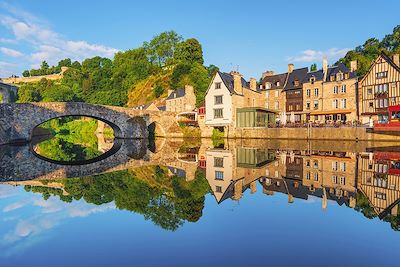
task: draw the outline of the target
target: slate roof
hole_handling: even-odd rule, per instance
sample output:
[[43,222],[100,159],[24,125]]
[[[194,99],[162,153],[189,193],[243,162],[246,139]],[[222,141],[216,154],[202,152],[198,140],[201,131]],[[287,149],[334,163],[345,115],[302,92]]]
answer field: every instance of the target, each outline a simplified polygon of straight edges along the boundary
[[[220,72],[218,70],[218,73],[223,81],[226,87],[227,87],[231,94],[236,94],[238,93],[234,91],[234,80],[232,75],[228,73]],[[243,87],[248,88],[250,87],[248,82],[242,77],[241,79],[242,85]]]
[[322,68],[321,70],[313,71],[308,72],[303,81],[303,83],[308,83],[312,77],[315,77],[315,81],[322,81],[324,77],[324,74]]
[[340,72],[345,73],[349,73],[349,79],[357,77],[356,76],[356,72],[350,72],[350,69],[345,66],[345,64],[341,63],[339,63],[339,64],[335,66],[329,67],[327,71],[327,75],[326,78],[328,82],[329,80],[329,76],[330,78],[333,74],[335,76],[336,74]]
[[[283,89],[284,86],[286,81],[287,75],[287,73],[281,73],[283,74],[279,74],[263,77],[265,78],[262,81],[263,86],[267,82],[271,83],[271,90],[274,89]],[[276,84],[278,81],[280,85],[278,87]],[[262,89],[265,90],[269,90],[267,89]]]
[[[287,81],[284,88],[285,90],[300,89],[302,88],[302,85],[305,78],[308,72],[308,67],[304,67],[306,68],[294,69],[288,76]],[[299,85],[297,86],[294,85],[294,81],[297,80],[299,81]]]
[[184,97],[186,94],[186,92],[184,88],[179,88],[181,89],[178,89],[173,92],[168,96],[166,100],[170,100],[175,99],[182,97]]

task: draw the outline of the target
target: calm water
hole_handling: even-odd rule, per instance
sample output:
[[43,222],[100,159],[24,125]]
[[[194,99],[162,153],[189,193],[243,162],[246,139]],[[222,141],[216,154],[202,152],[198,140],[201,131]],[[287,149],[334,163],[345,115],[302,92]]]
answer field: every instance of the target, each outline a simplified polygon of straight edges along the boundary
[[398,204],[400,197],[400,148],[388,143],[307,142],[255,140],[215,142],[208,140],[158,140],[151,142],[125,140],[105,158],[73,165],[57,164],[57,160],[38,157],[32,147],[0,147],[0,260],[2,266],[255,266],[400,266],[396,253],[400,247],[400,212]]

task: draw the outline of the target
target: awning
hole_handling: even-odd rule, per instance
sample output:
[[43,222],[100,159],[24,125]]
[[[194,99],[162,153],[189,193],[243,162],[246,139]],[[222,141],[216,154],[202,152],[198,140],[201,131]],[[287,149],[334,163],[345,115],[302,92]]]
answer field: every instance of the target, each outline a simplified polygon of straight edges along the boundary
[[340,114],[348,114],[356,111],[354,110],[333,110],[335,111],[330,111],[320,112],[322,111],[314,112],[310,112],[311,115],[323,115]]

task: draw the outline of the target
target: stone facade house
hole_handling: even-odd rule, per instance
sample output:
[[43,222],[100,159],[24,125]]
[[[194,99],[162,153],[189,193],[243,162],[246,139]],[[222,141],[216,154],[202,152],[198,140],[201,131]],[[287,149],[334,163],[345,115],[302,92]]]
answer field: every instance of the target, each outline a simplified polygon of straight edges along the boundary
[[166,100],[166,111],[171,112],[181,113],[182,112],[189,112],[193,111],[196,107],[196,98],[193,87],[189,85],[186,85],[185,88],[178,89],[174,91],[173,90],[169,90],[167,99]]
[[308,72],[308,68],[294,69],[294,64],[288,64],[288,73],[287,80],[284,87],[284,91],[286,96],[286,112],[287,118],[285,119],[289,122],[301,122],[306,120],[305,112],[303,110],[303,82]]
[[389,119],[389,112],[388,107],[400,104],[400,63],[399,54],[396,54],[391,58],[382,52],[374,62],[365,76],[360,80],[359,85],[360,83],[359,97],[361,121],[367,124],[371,124],[375,121],[382,122],[387,122]]
[[250,79],[250,83],[246,81],[239,72],[234,71],[230,73],[217,72],[211,82],[205,97],[205,125],[208,127],[217,128],[221,131],[226,132],[234,132],[236,128],[253,127],[267,127],[269,122],[275,121],[275,113],[264,108],[265,101],[261,93],[257,88],[257,83],[254,78]]
[[325,58],[323,61],[323,68],[320,70],[308,73],[303,83],[304,110],[307,112],[306,119],[308,121],[324,123],[335,122],[352,122],[358,120],[357,109],[357,85],[356,64],[355,60],[351,64],[352,68],[350,69],[346,67],[343,63],[340,63],[336,66],[328,67],[328,63]]
[[284,121],[283,116],[285,116],[286,106],[286,96],[284,92],[284,88],[286,81],[287,77],[287,73],[276,74],[272,71],[267,71],[263,73],[260,88],[264,95],[265,101],[265,108],[273,111],[277,113],[277,121]]
[[152,101],[152,103],[148,103],[146,104],[133,107],[133,109],[138,110],[156,111],[160,111],[160,110]]

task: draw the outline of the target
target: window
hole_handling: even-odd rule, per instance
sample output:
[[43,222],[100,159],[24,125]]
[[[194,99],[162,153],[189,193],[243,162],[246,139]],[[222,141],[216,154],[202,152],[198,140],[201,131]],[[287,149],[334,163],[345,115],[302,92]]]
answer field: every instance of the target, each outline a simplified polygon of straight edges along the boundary
[[275,90],[275,97],[279,97],[279,90]]
[[214,167],[223,167],[223,158],[219,157],[215,157],[214,160]]
[[271,83],[267,82],[266,84],[265,82],[265,87],[266,89],[270,89],[271,87]]
[[346,171],[346,162],[341,162],[340,165],[340,170],[342,171]]
[[334,94],[338,94],[338,86],[334,86],[333,88],[333,92]]
[[280,86],[280,82],[278,80],[276,83],[276,86]]
[[382,199],[382,200],[386,200],[386,194],[385,193],[377,192],[375,194],[375,198]]
[[223,109],[221,108],[219,109],[214,109],[214,117],[215,119],[219,118],[223,118]]
[[382,71],[384,72],[380,72],[376,73],[376,77],[377,79],[386,78],[388,74],[388,72],[386,71]]
[[332,108],[338,108],[339,104],[338,106],[338,100],[336,99],[332,101]]
[[313,77],[311,78],[310,79],[310,83],[313,84],[314,84],[315,80],[315,78]]
[[380,94],[387,93],[388,91],[388,84],[377,84],[379,85],[375,85],[374,89],[375,93],[376,94]]
[[220,186],[216,186],[216,192],[218,193],[222,193],[222,187]]
[[221,82],[215,82],[215,89],[221,89]]
[[370,95],[372,95],[373,90],[371,89],[373,88],[368,88],[367,90],[367,94]]
[[318,99],[317,101],[316,99],[314,102],[314,109],[318,109],[319,103]]
[[223,180],[224,178],[224,173],[221,171],[215,171],[215,179],[218,180]]
[[310,167],[310,161],[308,159],[306,162],[306,167]]
[[311,104],[310,101],[307,101],[306,104],[306,109],[310,109]]
[[336,161],[332,162],[332,169],[333,171],[337,171],[338,169],[338,163],[339,162]]
[[314,90],[314,96],[318,96],[319,94],[319,90],[320,89],[316,88]]
[[294,82],[294,86],[299,86],[300,82],[299,84],[299,80],[295,80]]
[[296,110],[301,110],[301,108],[299,104],[296,104]]
[[373,102],[369,102],[369,107],[373,107]]
[[347,104],[346,106],[346,99],[342,99],[341,102],[341,104],[342,108],[346,108]]
[[310,172],[307,172],[306,175],[306,179],[309,180],[310,180]]
[[343,80],[343,73],[340,72],[336,74],[336,80],[340,81]]
[[376,99],[375,102],[377,108],[387,108],[388,106],[388,99],[386,98],[382,98],[380,99]]
[[332,182],[333,184],[337,184],[338,182],[337,176],[335,175],[333,175],[332,178]]
[[317,170],[318,166],[318,161],[314,161],[314,168],[316,168]]
[[307,97],[310,97],[311,95],[311,89],[307,89],[306,92]]
[[346,93],[346,86],[344,83],[341,87],[341,93]]
[[342,176],[340,178],[340,183],[341,185],[345,185],[345,178],[346,177]]
[[318,181],[318,173],[314,173],[314,181]]
[[222,104],[223,104],[223,96],[221,95],[217,95],[219,96],[214,96],[215,100],[215,105]]

